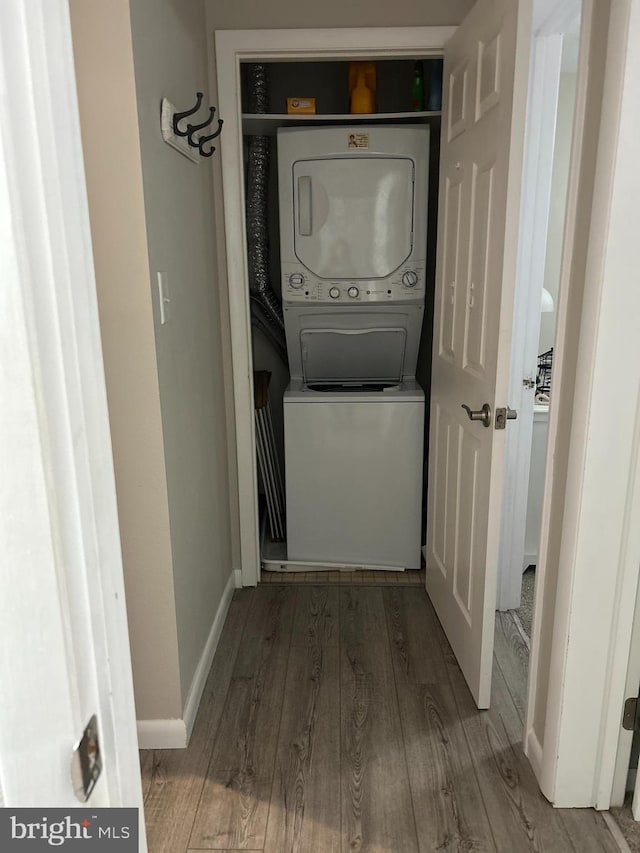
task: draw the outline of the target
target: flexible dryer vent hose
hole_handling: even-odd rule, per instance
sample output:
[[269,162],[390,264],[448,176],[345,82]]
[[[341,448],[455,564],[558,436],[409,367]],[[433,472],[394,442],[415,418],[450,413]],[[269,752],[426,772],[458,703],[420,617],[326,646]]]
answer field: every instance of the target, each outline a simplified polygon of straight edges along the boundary
[[[270,283],[269,270],[268,199],[268,188],[271,141],[268,136],[250,136],[248,149],[246,221],[248,252],[249,284],[252,297],[256,298],[262,307],[267,320],[284,336],[284,324],[281,304]],[[267,112],[269,107],[267,67],[262,64],[252,64],[248,70],[247,79],[249,90],[248,104],[250,112],[256,114]]]

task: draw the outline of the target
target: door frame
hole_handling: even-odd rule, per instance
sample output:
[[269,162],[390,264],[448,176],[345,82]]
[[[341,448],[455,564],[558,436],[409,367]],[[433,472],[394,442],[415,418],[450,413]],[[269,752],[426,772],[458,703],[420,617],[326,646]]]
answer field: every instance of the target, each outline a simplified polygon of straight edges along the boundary
[[[547,235],[550,207],[562,54],[562,33],[579,14],[579,0],[547,0],[534,4],[533,39],[530,67],[517,271],[514,305],[509,403],[518,413],[518,418],[509,426],[505,454],[505,470],[498,575],[497,610],[517,609],[520,605],[528,496],[533,425],[534,389],[525,389],[522,384],[526,376],[535,380],[541,319],[540,308],[546,260]],[[557,328],[557,335],[561,336],[564,330]]]
[[[524,746],[545,796],[557,807],[591,806],[609,809],[620,768],[621,722],[630,658],[640,560],[640,511],[640,342],[636,329],[640,308],[640,292],[629,284],[626,271],[636,267],[635,200],[640,192],[640,180],[636,166],[637,137],[640,132],[640,61],[630,46],[640,40],[640,0],[583,0],[576,105],[557,323],[567,329],[554,354],[554,394],[551,404],[542,521],[540,575],[537,580]],[[636,685],[640,661],[635,654]]]
[[[618,732],[617,754],[614,767],[611,756],[603,763],[599,791],[608,792],[610,775],[614,778],[610,806],[623,806],[630,771],[629,766],[632,748],[633,732],[623,729],[620,723],[620,700],[638,695],[640,680],[640,580],[633,566],[638,564],[639,542],[629,519],[640,517],[640,394],[636,401],[637,408],[633,443],[631,450],[625,505],[626,515],[620,543],[618,567],[618,602],[624,603],[619,619],[614,622],[615,633],[612,638],[611,654],[615,660],[616,652],[625,652],[629,643],[628,664],[624,680],[620,661],[611,680],[613,690],[608,707],[608,743],[611,750]],[[622,119],[617,151],[621,163],[619,175],[623,174],[637,148],[633,140],[637,140],[638,93],[640,89],[640,58],[635,51],[628,51],[623,74],[623,86],[620,94]],[[631,0],[628,23],[628,44],[637,44],[640,39],[640,3],[636,0]],[[620,206],[625,192],[634,195],[633,188],[621,189],[619,176],[615,196],[612,192],[611,208],[624,223],[625,215]],[[640,822],[640,787],[636,772],[632,810],[633,818]],[[624,36],[624,32],[617,36],[620,41]],[[635,585],[635,601],[632,593]],[[636,116],[636,127],[632,126]],[[635,187],[638,192],[637,177]],[[636,351],[640,356],[640,347]]]
[[412,58],[417,56],[440,55],[457,27],[416,27],[412,28],[385,28],[262,30],[219,30],[215,32],[215,49],[220,113],[225,119],[224,131],[220,140],[224,202],[231,353],[236,440],[235,460],[238,486],[241,578],[243,586],[256,586],[260,576],[260,530],[258,510],[257,467],[255,449],[254,406],[252,366],[251,326],[246,242],[244,176],[242,146],[242,119],[240,62],[292,61],[298,59]]
[[0,778],[5,806],[80,806],[72,790],[70,768],[72,751],[92,713],[97,713],[104,769],[89,802],[96,806],[126,806],[139,808],[140,851],[146,850],[132,677],[114,477],[68,7],[67,0],[16,0],[0,6],[0,98],[3,120],[0,130],[0,249],[3,363],[11,368],[0,372],[0,396],[6,404],[0,423],[0,448],[3,474],[0,489],[1,586],[0,613],[7,640],[0,659],[0,695],[4,684],[10,691],[0,700]]

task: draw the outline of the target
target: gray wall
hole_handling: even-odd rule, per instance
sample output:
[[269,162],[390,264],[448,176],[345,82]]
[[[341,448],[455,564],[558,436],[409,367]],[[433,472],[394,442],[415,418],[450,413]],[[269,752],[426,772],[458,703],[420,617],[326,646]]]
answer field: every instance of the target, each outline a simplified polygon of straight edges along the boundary
[[451,25],[458,24],[473,5],[475,0],[397,0],[393,3],[383,0],[323,0],[319,2],[315,0],[273,0],[259,4],[252,0],[206,0],[208,20],[214,29],[255,29],[339,27],[385,27],[392,26]]
[[131,0],[131,19],[151,288],[154,292],[157,271],[163,271],[169,283],[171,320],[160,326],[157,298],[153,299],[158,371],[168,493],[181,687],[184,702],[231,568],[225,404],[215,243],[216,235],[211,161],[203,158],[196,166],[161,140],[159,121],[161,98],[167,96],[179,110],[193,106],[196,91],[205,91],[205,104],[212,103],[207,94],[208,75],[204,0]]
[[168,502],[147,241],[129,7],[129,0],[71,0],[70,6],[78,96],[102,342],[117,493],[137,719],[179,719],[182,710]]
[[[221,321],[217,294],[216,223],[211,159],[196,166],[162,142],[159,123],[161,97],[168,96],[180,109],[190,107],[198,90],[206,91],[208,74],[203,0],[71,0],[74,48],[121,531],[137,717],[143,720],[179,718],[231,570],[231,554],[226,419],[221,340],[227,325]],[[171,291],[171,320],[164,326],[159,325],[156,271],[165,272]]]

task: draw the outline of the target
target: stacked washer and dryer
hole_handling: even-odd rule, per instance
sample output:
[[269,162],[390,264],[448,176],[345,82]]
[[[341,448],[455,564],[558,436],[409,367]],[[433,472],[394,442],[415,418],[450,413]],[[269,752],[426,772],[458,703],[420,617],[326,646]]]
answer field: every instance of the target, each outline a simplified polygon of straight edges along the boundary
[[358,126],[278,130],[278,155],[282,298],[291,380],[284,399],[287,558],[293,563],[385,569],[420,568],[423,464],[424,395],[415,378],[425,299],[429,134],[428,127]]

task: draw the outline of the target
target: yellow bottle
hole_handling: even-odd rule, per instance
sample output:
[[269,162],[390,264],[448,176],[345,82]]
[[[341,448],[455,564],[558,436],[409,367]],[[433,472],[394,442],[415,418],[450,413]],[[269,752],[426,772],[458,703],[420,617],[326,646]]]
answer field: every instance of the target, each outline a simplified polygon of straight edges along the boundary
[[357,77],[356,85],[351,93],[351,97],[350,110],[351,114],[369,114],[374,112],[374,99],[372,91],[368,88],[365,82],[365,75],[364,70],[360,70]]
[[355,114],[370,114],[376,112],[376,73],[375,64],[369,61],[350,62],[349,72],[350,113]]

